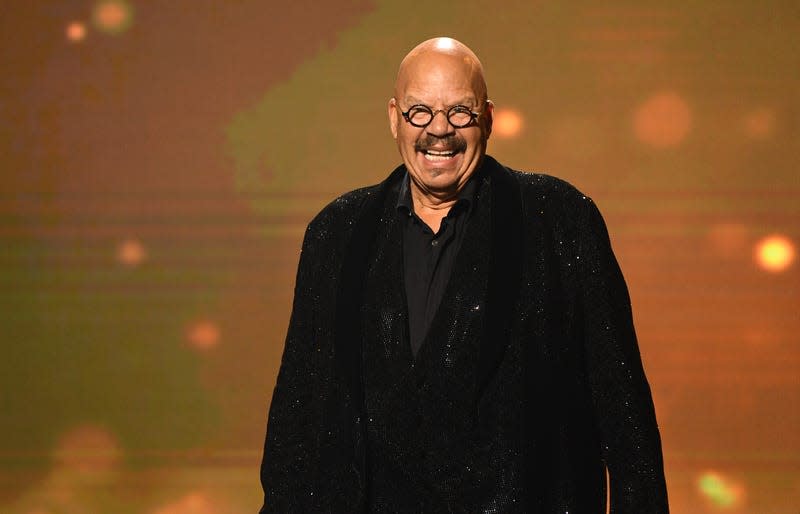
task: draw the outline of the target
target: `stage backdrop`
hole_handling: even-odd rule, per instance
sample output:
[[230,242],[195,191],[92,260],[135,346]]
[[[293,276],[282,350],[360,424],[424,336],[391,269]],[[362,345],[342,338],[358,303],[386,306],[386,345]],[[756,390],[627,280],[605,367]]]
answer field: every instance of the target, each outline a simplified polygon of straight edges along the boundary
[[489,152],[511,167],[560,175],[594,198],[606,216],[611,237],[630,287],[643,358],[652,386],[662,433],[672,510],[679,514],[731,513],[796,514],[800,508],[800,334],[797,247],[800,240],[800,5],[795,1],[519,1],[481,2],[121,0],[4,0],[0,9],[0,334],[0,512],[16,514],[234,514],[255,512],[260,503],[258,472],[266,415],[283,345],[300,242],[305,225],[322,206],[347,189],[379,181],[400,161],[387,127],[386,106],[399,60],[417,41],[437,35],[454,35],[482,57],[496,114]]

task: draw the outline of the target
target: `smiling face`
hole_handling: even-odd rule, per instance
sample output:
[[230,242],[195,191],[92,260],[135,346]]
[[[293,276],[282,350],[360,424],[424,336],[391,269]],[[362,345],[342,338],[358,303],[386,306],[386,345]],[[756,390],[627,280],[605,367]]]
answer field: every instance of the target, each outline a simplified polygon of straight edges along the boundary
[[[477,168],[485,154],[487,142],[491,129],[492,104],[488,101],[480,63],[470,50],[456,41],[446,38],[439,38],[422,43],[408,55],[401,65],[395,89],[395,97],[389,101],[388,110],[391,129],[401,155],[417,192],[432,200],[442,201],[454,198]],[[418,104],[424,105],[437,112],[430,124],[423,128],[415,127],[404,119],[401,113]],[[454,128],[447,120],[446,111],[457,104],[481,114],[474,122],[463,128]]]

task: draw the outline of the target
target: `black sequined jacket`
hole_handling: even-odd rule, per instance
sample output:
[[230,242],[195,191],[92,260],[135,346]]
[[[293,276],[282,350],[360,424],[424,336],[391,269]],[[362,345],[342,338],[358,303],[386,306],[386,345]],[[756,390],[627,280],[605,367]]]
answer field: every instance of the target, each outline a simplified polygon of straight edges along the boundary
[[402,165],[381,184],[347,193],[327,206],[309,225],[302,248],[291,319],[282,362],[271,405],[261,475],[266,499],[260,513],[605,513],[608,483],[613,514],[655,514],[668,512],[660,440],[649,388],[640,361],[626,286],[611,249],[605,225],[593,202],[567,183],[549,176],[514,172],[487,156],[480,169],[476,205],[438,312],[416,358],[411,355],[402,272],[402,240],[394,207],[405,169]]

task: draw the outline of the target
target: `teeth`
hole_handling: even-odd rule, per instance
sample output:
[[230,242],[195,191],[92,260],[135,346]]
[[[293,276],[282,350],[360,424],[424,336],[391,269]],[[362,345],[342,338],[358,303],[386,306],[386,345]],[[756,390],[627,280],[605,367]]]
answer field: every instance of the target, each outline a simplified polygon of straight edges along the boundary
[[440,161],[447,160],[452,157],[453,154],[435,154],[425,153],[424,156],[426,160],[433,161]]
[[439,161],[446,160],[452,157],[456,153],[453,151],[443,151],[427,150],[423,153],[425,158],[430,161]]

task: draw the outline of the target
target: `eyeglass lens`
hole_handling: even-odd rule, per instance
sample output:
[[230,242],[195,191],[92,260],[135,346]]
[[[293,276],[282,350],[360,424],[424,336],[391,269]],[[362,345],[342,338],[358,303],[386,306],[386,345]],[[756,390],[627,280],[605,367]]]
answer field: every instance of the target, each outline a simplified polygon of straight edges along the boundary
[[[416,126],[421,127],[427,126],[432,121],[434,114],[432,110],[425,106],[414,106],[408,110],[408,118],[410,123]],[[455,106],[446,112],[447,119],[454,127],[461,128],[467,126],[472,120],[473,116],[470,110],[462,106]]]

